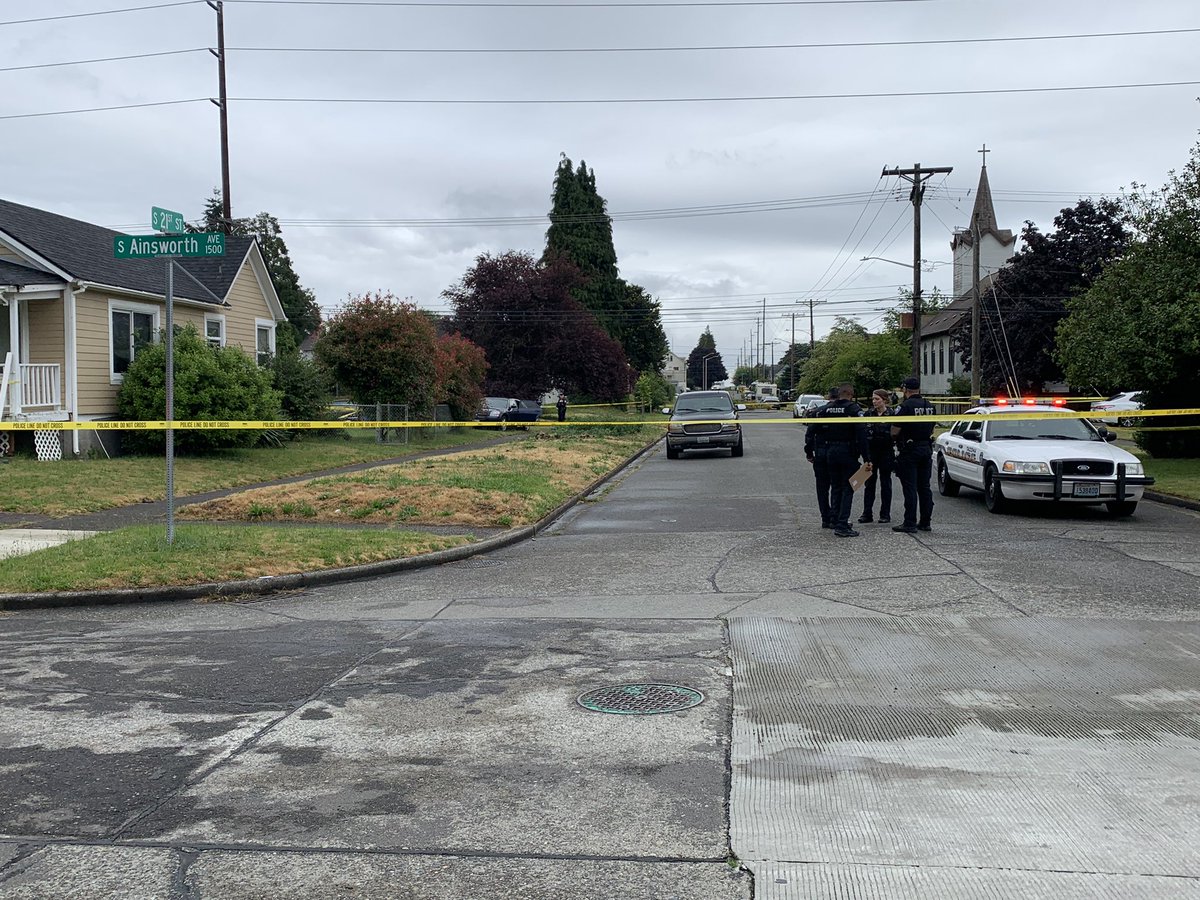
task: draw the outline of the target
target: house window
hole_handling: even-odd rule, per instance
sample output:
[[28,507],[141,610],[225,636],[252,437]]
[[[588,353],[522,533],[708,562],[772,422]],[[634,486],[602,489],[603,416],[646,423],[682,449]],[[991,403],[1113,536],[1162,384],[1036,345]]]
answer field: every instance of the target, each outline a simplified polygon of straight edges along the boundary
[[154,307],[138,305],[124,305],[110,304],[110,377],[115,382],[123,381],[123,377],[140,348],[155,340],[157,328],[158,310]]
[[270,364],[271,360],[275,353],[275,323],[270,320],[256,319],[256,359],[259,365],[264,367]]
[[207,314],[205,316],[205,337],[209,344],[217,348],[225,346],[225,323],[224,316]]

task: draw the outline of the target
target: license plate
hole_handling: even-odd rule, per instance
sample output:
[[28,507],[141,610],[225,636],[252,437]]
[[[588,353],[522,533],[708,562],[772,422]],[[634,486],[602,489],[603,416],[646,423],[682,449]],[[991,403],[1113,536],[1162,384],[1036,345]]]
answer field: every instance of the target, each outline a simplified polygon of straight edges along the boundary
[[710,437],[706,436],[699,436],[696,441],[701,444],[708,443],[710,442]]
[[1076,483],[1073,487],[1073,496],[1078,497],[1098,497],[1100,494],[1100,485],[1093,483]]

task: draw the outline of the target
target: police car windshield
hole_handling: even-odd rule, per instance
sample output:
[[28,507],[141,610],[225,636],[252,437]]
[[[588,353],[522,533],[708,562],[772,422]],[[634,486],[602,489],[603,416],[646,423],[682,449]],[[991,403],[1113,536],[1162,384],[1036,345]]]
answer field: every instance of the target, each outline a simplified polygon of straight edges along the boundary
[[1005,415],[1001,414],[996,416],[994,421],[988,421],[988,440],[1069,440],[1092,441],[1097,440],[1097,434],[1081,419],[1069,419],[1011,420]]

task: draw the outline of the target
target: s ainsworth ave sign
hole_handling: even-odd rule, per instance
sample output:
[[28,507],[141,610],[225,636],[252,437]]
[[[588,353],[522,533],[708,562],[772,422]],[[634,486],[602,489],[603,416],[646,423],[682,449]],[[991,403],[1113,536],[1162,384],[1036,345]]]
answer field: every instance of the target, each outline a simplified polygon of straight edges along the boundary
[[142,236],[126,235],[114,236],[114,257],[120,259],[171,257],[217,257],[225,255],[225,233],[196,233],[192,234]]

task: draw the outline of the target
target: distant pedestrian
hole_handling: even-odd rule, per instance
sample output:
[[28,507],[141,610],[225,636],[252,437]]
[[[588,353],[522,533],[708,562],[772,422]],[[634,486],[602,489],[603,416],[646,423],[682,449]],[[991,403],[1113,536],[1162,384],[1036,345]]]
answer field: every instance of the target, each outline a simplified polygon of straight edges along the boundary
[[556,404],[558,420],[560,422],[566,421],[567,403],[567,398],[565,394],[560,394]]
[[[806,423],[806,431],[804,447],[806,458],[813,468],[819,510],[822,528],[833,528],[833,523],[830,512],[830,483],[823,426],[811,421]],[[827,403],[837,399],[838,389],[835,387],[829,390]],[[816,410],[806,418],[815,418]]]
[[[868,424],[868,441],[873,470],[864,486],[863,513],[858,519],[859,524],[873,522],[873,508],[878,486],[880,502],[878,523],[889,523],[892,498],[892,478],[895,458],[890,424]],[[865,412],[866,418],[891,416],[893,412],[888,403],[891,394],[886,389],[876,389],[871,396],[872,408]]]
[[853,399],[853,384],[844,383],[838,386],[838,398],[822,407],[816,414],[820,421],[819,426],[824,431],[825,447],[830,485],[830,516],[835,537],[853,537],[859,534],[849,523],[854,493],[849,480],[859,468],[859,456],[870,467],[871,461],[866,425],[862,420],[862,409]]
[[[933,501],[930,483],[932,468],[932,435],[935,422],[928,421],[894,426],[891,431],[896,442],[897,452],[895,469],[902,486],[904,501],[904,516],[902,524],[893,526],[893,531],[911,533],[918,531],[931,531],[931,518]],[[937,410],[920,395],[920,379],[910,375],[903,384],[905,398],[896,411],[896,416],[934,416]]]

